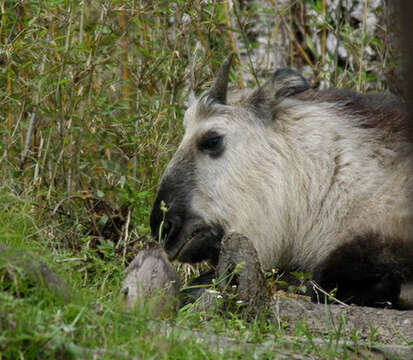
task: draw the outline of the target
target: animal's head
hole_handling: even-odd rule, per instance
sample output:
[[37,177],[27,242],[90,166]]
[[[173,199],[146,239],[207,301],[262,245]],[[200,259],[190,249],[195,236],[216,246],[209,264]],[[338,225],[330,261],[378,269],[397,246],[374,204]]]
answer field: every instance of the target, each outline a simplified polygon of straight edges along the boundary
[[[236,230],[247,235],[247,228],[253,228],[257,231],[262,227],[266,210],[281,195],[277,193],[277,161],[285,161],[285,145],[282,138],[269,137],[267,133],[274,133],[277,120],[283,110],[278,105],[293,95],[307,90],[309,86],[301,75],[289,69],[279,70],[263,85],[233,99],[227,94],[229,69],[231,64],[231,55],[221,66],[216,79],[210,90],[202,96],[186,111],[184,119],[185,134],[177,151],[167,167],[161,181],[150,218],[152,234],[156,239],[161,239],[170,258],[188,262],[193,262],[209,259],[216,261],[219,251],[221,238],[226,231]],[[278,130],[282,132],[282,126]]]

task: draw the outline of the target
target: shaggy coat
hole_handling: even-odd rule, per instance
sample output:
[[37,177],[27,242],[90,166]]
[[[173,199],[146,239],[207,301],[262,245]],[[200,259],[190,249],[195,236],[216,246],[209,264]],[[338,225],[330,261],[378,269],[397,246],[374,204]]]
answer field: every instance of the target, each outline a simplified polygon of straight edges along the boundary
[[[379,306],[397,303],[402,284],[413,280],[413,214],[411,204],[413,196],[412,147],[407,138],[405,128],[406,116],[402,105],[393,97],[385,94],[363,95],[349,91],[335,89],[324,91],[312,90],[301,75],[289,69],[278,70],[262,87],[226,95],[230,59],[223,63],[213,87],[186,111],[184,121],[185,133],[178,150],[165,170],[151,215],[151,226],[154,237],[163,239],[168,256],[182,261],[217,260],[220,240],[225,233],[236,231],[250,238],[256,249],[263,268],[298,269],[314,273],[314,279],[328,291],[337,288],[336,296],[344,301],[360,304]],[[167,212],[159,210],[164,201]]]

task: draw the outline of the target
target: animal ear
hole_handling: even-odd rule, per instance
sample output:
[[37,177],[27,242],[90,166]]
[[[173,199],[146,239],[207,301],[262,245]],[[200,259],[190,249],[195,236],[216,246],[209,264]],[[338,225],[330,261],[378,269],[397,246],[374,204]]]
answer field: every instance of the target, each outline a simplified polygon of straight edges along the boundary
[[296,71],[288,68],[284,68],[276,71],[269,80],[253,92],[249,98],[249,103],[257,109],[271,107],[277,104],[286,98],[305,91],[309,89],[310,85],[302,75]]
[[226,103],[227,97],[228,83],[229,73],[233,56],[233,53],[230,53],[228,57],[224,61],[221,65],[214,82],[207,94],[208,98],[213,102],[225,105]]
[[288,68],[287,68],[277,70],[273,75],[272,78],[263,85],[267,87],[267,91],[273,92],[274,97],[279,98],[285,98],[308,90],[310,86],[306,79],[298,72]]

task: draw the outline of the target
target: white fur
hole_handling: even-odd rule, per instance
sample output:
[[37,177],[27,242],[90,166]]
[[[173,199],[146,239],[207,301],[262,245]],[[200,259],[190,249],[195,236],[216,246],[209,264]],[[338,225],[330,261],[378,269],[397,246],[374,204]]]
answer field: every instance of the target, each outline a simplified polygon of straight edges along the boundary
[[[278,106],[276,119],[270,123],[257,118],[253,113],[240,106],[223,106],[223,111],[218,111],[208,118],[199,116],[196,103],[189,108],[185,116],[185,135],[176,156],[181,157],[190,152],[194,153],[196,165],[196,190],[190,207],[207,222],[220,224],[226,232],[233,230],[242,233],[252,240],[265,269],[276,267],[298,267],[309,272],[333,249],[357,234],[373,231],[384,235],[413,241],[413,218],[408,200],[413,193],[411,166],[407,157],[403,160],[398,157],[399,148],[408,144],[384,144],[374,129],[364,129],[353,125],[355,120],[337,112],[337,105],[332,103],[314,103],[285,98]],[[207,131],[213,129],[224,135],[225,150],[221,157],[213,158],[197,149],[197,140]]]

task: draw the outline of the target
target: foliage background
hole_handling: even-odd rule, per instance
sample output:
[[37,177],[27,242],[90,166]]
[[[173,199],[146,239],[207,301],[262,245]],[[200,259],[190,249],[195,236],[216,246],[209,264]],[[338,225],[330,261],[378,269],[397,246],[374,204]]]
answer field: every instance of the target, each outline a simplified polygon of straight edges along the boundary
[[276,68],[286,66],[300,69],[315,85],[349,87],[362,91],[384,89],[395,83],[388,75],[395,67],[391,50],[391,34],[383,22],[385,10],[383,2],[377,0],[363,1],[238,1],[80,1],[64,0],[46,1],[1,1],[0,98],[0,166],[1,184],[20,197],[28,197],[33,203],[33,212],[45,236],[53,236],[53,243],[75,249],[84,245],[80,239],[88,236],[94,245],[107,238],[121,248],[148,237],[148,213],[160,173],[176,147],[182,133],[181,123],[188,95],[206,89],[222,59],[232,49],[238,56],[232,75],[233,83],[240,86],[254,86]]

